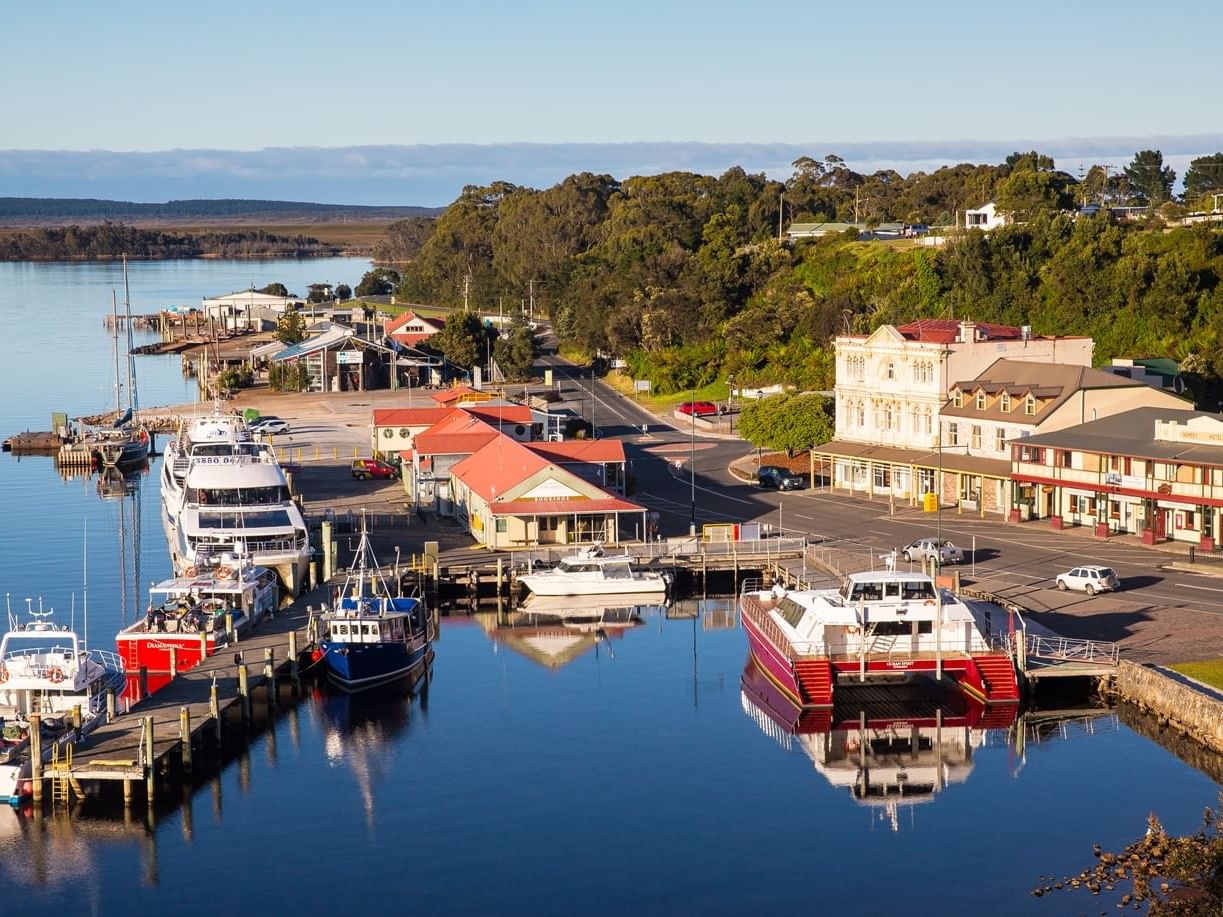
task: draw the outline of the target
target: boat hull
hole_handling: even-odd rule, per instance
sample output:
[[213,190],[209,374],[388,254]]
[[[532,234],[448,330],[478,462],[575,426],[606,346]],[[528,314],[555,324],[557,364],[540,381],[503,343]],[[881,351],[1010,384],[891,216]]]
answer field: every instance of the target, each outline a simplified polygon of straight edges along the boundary
[[375,687],[408,675],[424,663],[429,647],[428,640],[414,643],[383,643],[355,644],[324,641],[319,645],[329,681],[350,694]]
[[661,576],[650,576],[631,579],[613,579],[597,581],[578,581],[549,576],[545,574],[529,574],[518,578],[520,582],[535,595],[551,597],[564,597],[606,595],[665,595],[666,583]]

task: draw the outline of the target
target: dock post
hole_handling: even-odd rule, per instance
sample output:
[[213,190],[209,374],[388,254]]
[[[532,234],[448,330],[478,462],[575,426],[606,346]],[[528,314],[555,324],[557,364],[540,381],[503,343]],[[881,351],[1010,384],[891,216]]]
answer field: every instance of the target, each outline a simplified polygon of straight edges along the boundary
[[263,673],[266,684],[267,696],[267,702],[270,707],[274,707],[276,703],[276,694],[277,688],[275,675],[274,654],[274,649],[271,647],[266,647],[264,651],[264,664]]
[[332,523],[328,520],[324,520],[321,524],[321,531],[320,538],[323,548],[323,577],[324,581],[329,581],[334,573],[334,558],[332,554]]
[[82,710],[80,704],[74,704],[71,710],[71,718],[73,727],[75,731],[74,735],[79,738],[82,725]]
[[169,666],[171,678],[172,680],[178,673],[178,651],[176,646],[171,645],[169,649]]
[[146,753],[145,767],[147,800],[151,810],[155,798],[156,757],[154,742],[155,737],[153,716],[144,716],[144,729]]
[[299,676],[299,669],[297,639],[297,631],[291,630],[288,635],[288,646],[289,668],[290,677],[296,686]]
[[214,679],[210,689],[209,707],[210,715],[213,720],[215,725],[217,746],[219,750],[221,745],[222,735],[222,727],[219,704],[218,687]]
[[207,633],[200,633],[199,638],[199,662],[201,663],[206,659],[208,654],[207,643]]
[[225,632],[227,637],[230,642],[233,642],[235,637],[233,611],[227,611],[224,616],[225,622]]
[[241,711],[244,724],[248,724],[251,719],[251,713],[249,689],[248,672],[247,666],[244,662],[238,665],[239,687],[239,694],[241,701]]
[[317,588],[319,581],[319,571],[318,562],[312,559],[309,563],[309,579],[310,589],[313,590]]
[[106,698],[107,722],[115,720],[117,714],[116,695],[113,687],[107,689]]
[[33,800],[37,809],[40,805],[42,800],[43,786],[43,754],[41,730],[41,714],[31,714],[29,718],[31,770]]
[[139,682],[138,686],[139,694],[139,699],[143,699],[148,696],[148,671],[147,666],[142,665],[139,669]]
[[133,793],[131,780],[125,778],[123,781],[123,795],[125,811],[130,809]]
[[190,714],[187,706],[183,705],[180,709],[179,717],[181,752],[183,767],[188,770],[192,770],[192,741],[190,721]]
[[296,495],[296,491],[294,485],[294,479],[293,472],[286,470],[285,475],[287,489],[290,496],[291,497]]

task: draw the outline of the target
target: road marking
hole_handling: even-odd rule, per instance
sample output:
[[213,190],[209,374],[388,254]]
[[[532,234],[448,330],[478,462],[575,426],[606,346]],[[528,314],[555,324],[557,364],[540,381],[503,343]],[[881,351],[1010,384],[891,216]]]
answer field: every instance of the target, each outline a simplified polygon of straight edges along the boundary
[[1202,586],[1185,583],[1176,583],[1175,585],[1180,587],[1216,592],[1223,592],[1223,588],[1219,588]]

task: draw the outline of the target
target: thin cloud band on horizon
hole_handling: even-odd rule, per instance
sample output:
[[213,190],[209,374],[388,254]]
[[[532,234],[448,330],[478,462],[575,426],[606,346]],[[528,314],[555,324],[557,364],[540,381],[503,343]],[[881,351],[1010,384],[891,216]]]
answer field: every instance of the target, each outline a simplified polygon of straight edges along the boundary
[[443,206],[454,200],[465,185],[504,181],[529,187],[548,187],[577,172],[606,173],[618,178],[680,170],[718,175],[735,165],[779,180],[790,176],[794,159],[839,154],[853,169],[866,173],[889,168],[905,174],[966,162],[998,163],[1013,151],[1036,149],[1054,158],[1065,171],[1097,162],[1119,165],[1141,149],[1161,149],[1167,162],[1181,175],[1190,158],[1223,150],[1223,134],[1196,134],[999,140],[760,143],[653,142],[370,145],[337,147],[285,146],[249,151],[213,149],[174,149],[152,152],[0,149],[0,196],[73,198],[84,197],[151,202],[190,198],[253,198],[347,204]]

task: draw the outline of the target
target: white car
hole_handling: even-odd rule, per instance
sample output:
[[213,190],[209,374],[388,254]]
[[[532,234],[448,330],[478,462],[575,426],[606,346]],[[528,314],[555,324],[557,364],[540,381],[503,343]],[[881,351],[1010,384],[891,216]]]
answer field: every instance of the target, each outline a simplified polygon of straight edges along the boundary
[[923,558],[933,559],[937,558],[940,564],[963,562],[964,556],[963,550],[948,540],[927,537],[917,539],[902,549],[901,553],[904,559],[910,562],[919,561]]
[[1089,595],[1093,595],[1097,592],[1114,591],[1120,587],[1120,582],[1116,573],[1110,567],[1096,566],[1080,566],[1073,569],[1056,577],[1057,588],[1062,591],[1073,590],[1082,591]]
[[258,435],[271,435],[288,433],[290,428],[287,422],[277,417],[271,416],[265,416],[257,419],[249,424],[251,432]]

